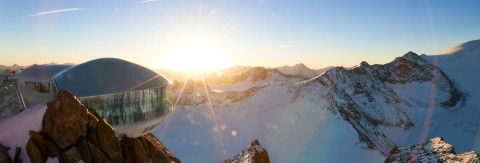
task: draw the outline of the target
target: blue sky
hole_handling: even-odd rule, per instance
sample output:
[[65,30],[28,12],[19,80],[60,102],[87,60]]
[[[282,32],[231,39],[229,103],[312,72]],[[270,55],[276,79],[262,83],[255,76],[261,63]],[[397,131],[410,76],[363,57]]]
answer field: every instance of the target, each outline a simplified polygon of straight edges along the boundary
[[301,63],[313,68],[320,68],[328,66],[353,66],[365,60],[370,63],[385,63],[409,51],[430,54],[436,54],[464,41],[480,39],[480,1],[472,0],[437,0],[433,1],[417,0],[371,0],[367,1],[347,0],[290,1],[256,0],[181,1],[171,0],[147,1],[61,1],[57,0],[47,1],[26,0],[22,1],[0,1],[0,64],[9,65],[15,63],[26,65],[37,63],[80,63],[100,57],[115,57],[124,59],[153,68],[163,67],[163,62],[173,55],[172,51],[182,46],[186,40],[197,39],[208,42],[233,65],[246,65],[271,67]]

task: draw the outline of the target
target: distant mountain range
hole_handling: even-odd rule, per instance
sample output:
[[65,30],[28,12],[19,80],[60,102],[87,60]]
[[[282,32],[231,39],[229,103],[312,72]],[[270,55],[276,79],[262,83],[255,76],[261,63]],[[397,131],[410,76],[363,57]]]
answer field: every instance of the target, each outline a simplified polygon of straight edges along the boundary
[[[480,148],[476,143],[476,136],[480,130],[480,99],[480,78],[475,70],[480,69],[480,41],[476,40],[458,46],[441,55],[419,55],[411,51],[389,63],[371,65],[364,61],[354,68],[332,67],[324,72],[312,70],[302,64],[277,68],[245,67],[233,74],[222,76],[209,75],[205,84],[198,80],[175,81],[170,88],[177,108],[170,121],[159,128],[155,134],[160,135],[162,130],[167,130],[164,141],[180,157],[209,162],[224,158],[205,157],[203,152],[197,153],[188,151],[203,151],[218,143],[221,138],[226,146],[208,150],[220,150],[224,147],[227,153],[241,150],[242,145],[253,139],[259,139],[269,151],[272,162],[317,162],[325,161],[358,162],[362,157],[364,162],[382,162],[394,147],[405,146],[413,146],[439,136],[444,138],[455,147],[456,151],[461,153],[473,150],[478,153]],[[318,156],[333,154],[349,153],[349,157],[336,157],[332,159]],[[243,135],[239,137],[230,134],[234,131]]]
[[[293,66],[284,66],[273,68],[267,68],[270,69],[276,69],[286,75],[301,77],[305,79],[309,79],[319,75],[333,67],[328,67],[320,69],[315,70],[309,68],[302,63],[300,63]],[[247,66],[235,66],[231,67],[225,68],[219,70],[203,72],[206,79],[207,78],[211,78],[216,76],[220,76],[228,78],[232,78],[241,74],[255,67]],[[170,80],[175,80],[179,82],[191,79],[198,81],[202,80],[200,74],[192,74],[189,78],[188,72],[179,70],[157,69],[156,71],[160,74],[164,75],[166,77]]]
[[[11,66],[0,65],[0,73],[8,73],[13,70],[17,71],[18,72],[22,70],[23,69],[30,67],[32,65],[26,66],[21,66],[17,64],[14,64]],[[77,64],[71,63],[64,63],[64,65],[75,65]],[[58,63],[50,62],[52,63],[48,63],[51,64],[56,64]]]
[[310,79],[317,76],[322,74],[334,67],[328,67],[320,69],[314,70],[309,68],[305,65],[303,63],[299,63],[293,66],[285,66],[275,68],[277,69],[283,73],[289,75],[302,77],[306,79]]
[[20,66],[16,64],[14,64],[11,66],[0,65],[0,72],[2,72],[9,69],[12,70],[20,70],[21,68],[25,68],[24,66]]

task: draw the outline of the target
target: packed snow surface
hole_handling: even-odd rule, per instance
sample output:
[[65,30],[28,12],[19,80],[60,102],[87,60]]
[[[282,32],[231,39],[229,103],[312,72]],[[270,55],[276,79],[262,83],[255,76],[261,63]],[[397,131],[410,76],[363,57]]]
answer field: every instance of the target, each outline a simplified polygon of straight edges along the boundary
[[[365,149],[358,145],[358,136],[351,126],[336,115],[332,114],[329,110],[319,109],[317,105],[308,101],[298,101],[290,103],[295,93],[287,87],[282,85],[272,85],[262,89],[256,93],[254,98],[250,98],[238,103],[225,103],[215,104],[213,114],[209,105],[186,106],[180,106],[172,113],[172,117],[153,132],[169,149],[185,162],[219,162],[228,158],[232,158],[253,140],[257,138],[268,151],[271,162],[330,162],[334,161],[347,162],[382,162],[385,158],[376,151]],[[348,152],[349,157],[341,157]],[[216,101],[214,96],[212,101]]]
[[0,143],[6,146],[12,148],[8,152],[11,158],[13,158],[15,154],[15,147],[21,147],[20,159],[27,163],[30,162],[25,146],[30,136],[29,134],[29,130],[38,131],[41,129],[42,120],[47,106],[43,105],[37,105],[24,111],[14,116],[0,120]]

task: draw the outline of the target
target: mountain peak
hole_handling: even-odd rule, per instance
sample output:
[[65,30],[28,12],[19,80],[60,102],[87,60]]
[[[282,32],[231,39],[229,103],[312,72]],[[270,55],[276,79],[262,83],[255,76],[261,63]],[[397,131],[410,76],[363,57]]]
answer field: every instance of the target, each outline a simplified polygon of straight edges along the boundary
[[450,54],[467,53],[476,53],[476,54],[480,53],[480,39],[476,40],[468,41],[458,45],[446,50],[440,54]]
[[363,60],[360,64],[360,66],[365,67],[366,67],[370,66],[368,62],[364,61]]
[[408,52],[401,57],[419,57],[417,56],[419,55],[414,52],[410,51]]
[[306,64],[300,63],[298,63],[293,66],[287,66],[277,67],[276,69],[284,74],[289,75],[305,78],[303,79],[310,79],[318,75],[317,72],[316,72],[305,65]]
[[419,55],[411,51],[408,52],[401,57],[409,60],[414,60],[419,58]]
[[401,57],[399,57],[410,61],[412,61],[420,64],[424,63],[427,63],[427,61],[425,60],[416,53],[415,53],[411,51],[408,52]]
[[245,163],[243,162],[253,163],[257,162],[258,163],[260,162],[265,163],[270,163],[270,161],[267,150],[262,147],[257,139],[255,139],[252,143],[239,154],[238,154],[231,160],[225,160],[224,163]]
[[294,67],[301,68],[299,67],[304,68],[308,68],[305,64],[301,63],[298,63],[293,66]]

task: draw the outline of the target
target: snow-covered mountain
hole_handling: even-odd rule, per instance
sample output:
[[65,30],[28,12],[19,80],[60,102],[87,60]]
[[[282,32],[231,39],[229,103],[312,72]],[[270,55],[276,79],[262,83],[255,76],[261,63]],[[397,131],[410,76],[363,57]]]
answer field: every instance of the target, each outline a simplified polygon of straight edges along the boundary
[[[326,157],[318,158],[318,154],[325,152],[340,153],[344,152],[355,153],[356,157],[369,156],[367,160],[383,161],[384,157],[376,151],[365,150],[362,146],[351,147],[359,143],[358,136],[352,127],[337,115],[333,114],[322,104],[295,98],[298,82],[305,80],[303,78],[286,75],[275,69],[258,67],[232,78],[219,78],[210,80],[205,84],[201,82],[188,81],[184,83],[174,82],[170,88],[174,95],[173,101],[177,104],[177,108],[172,115],[171,119],[153,132],[166,144],[170,150],[179,152],[178,156],[186,162],[217,162],[232,157],[253,139],[259,139],[269,152],[272,162],[293,162],[298,161],[302,162],[338,160],[338,158]],[[331,141],[332,136],[342,143],[334,145]],[[343,161],[355,161],[356,159],[343,157]],[[325,146],[324,150],[316,150],[321,146]],[[211,152],[203,152],[207,150]]]
[[234,92],[245,91],[253,88],[257,88],[269,85],[282,84],[288,83],[293,84],[300,81],[304,80],[304,78],[299,76],[287,75],[275,68],[271,69],[262,67],[254,67],[243,73],[237,76],[232,77],[222,76],[213,76],[207,79],[207,83],[210,89],[219,92]]
[[253,67],[247,66],[232,66],[234,67],[230,67],[217,70],[203,71],[200,73],[191,72],[183,70],[158,69],[155,71],[172,81],[176,81],[181,82],[191,79],[199,81],[204,80],[201,78],[209,78],[217,76],[222,76],[230,78],[236,76],[245,72],[251,69]]
[[[357,67],[346,69],[339,66],[307,81],[297,75],[288,75],[278,70],[256,67],[237,76],[207,79],[206,83],[200,82],[175,83],[171,90],[180,99],[175,112],[168,123],[156,130],[155,134],[163,136],[167,146],[171,145],[172,151],[179,151],[179,156],[206,161],[221,160],[232,157],[231,152],[239,151],[244,144],[253,139],[259,139],[269,151],[272,162],[313,161],[359,161],[358,158],[370,158],[362,161],[383,161],[391,149],[396,146],[412,146],[437,136],[446,137],[459,152],[474,150],[478,152],[479,145],[475,145],[475,135],[480,129],[480,117],[476,116],[480,111],[477,107],[479,88],[474,88],[472,81],[480,80],[478,76],[463,76],[458,74],[467,73],[474,73],[479,67],[473,64],[462,64],[462,62],[476,62],[468,60],[457,61],[450,67],[432,62],[429,56],[409,52],[389,63],[381,65],[373,65],[363,62]],[[197,155],[193,151],[199,152],[212,145],[227,156],[209,157]],[[349,158],[332,157],[345,152],[357,154]],[[471,65],[470,72],[458,72]],[[447,63],[441,62],[441,57],[437,56],[437,63]],[[319,158],[320,154],[333,156]],[[184,92],[180,94],[183,84]],[[181,139],[176,135],[184,135]]]
[[[377,149],[385,154],[396,144],[388,134],[390,129],[405,131],[415,126],[415,122],[410,115],[420,109],[424,109],[428,107],[428,101],[416,98],[417,93],[405,93],[404,90],[419,88],[425,88],[432,87],[437,90],[431,100],[435,100],[432,105],[437,105],[436,109],[452,109],[465,99],[465,93],[459,90],[443,71],[430,64],[413,52],[409,52],[403,56],[397,58],[393,61],[384,65],[371,65],[362,61],[361,66],[348,70],[342,67],[334,68],[319,77],[300,84],[299,95],[314,100],[319,97],[326,102],[330,104],[332,110],[339,113],[343,119],[350,123],[360,136],[359,139],[367,144],[370,149]],[[325,91],[315,91],[318,89],[328,89]]]
[[330,67],[327,67],[315,70],[315,72],[319,75],[321,75],[332,68],[334,67],[332,66],[328,66]]
[[283,66],[275,68],[277,69],[281,72],[287,75],[290,75],[304,78],[305,79],[310,79],[315,77],[324,73],[334,67],[327,67],[315,70],[311,69],[302,63],[299,63],[293,66]]
[[263,148],[260,144],[258,140],[254,140],[252,143],[239,154],[237,154],[234,158],[230,160],[230,159],[225,160],[224,163],[270,163],[270,162],[267,150]]
[[405,162],[456,162],[463,163],[480,162],[480,158],[479,158],[478,154],[473,151],[463,153],[457,155],[452,145],[447,143],[444,139],[440,137],[436,137],[429,140],[422,144],[417,145],[409,147],[396,147],[392,149],[390,153],[385,162],[400,162],[398,163]]
[[455,58],[460,58],[463,56],[475,55],[479,55],[480,53],[480,39],[478,40],[474,40],[462,43],[463,44],[458,45],[446,50],[440,54],[438,55],[455,55]]
[[300,63],[293,66],[287,66],[277,67],[276,69],[285,74],[295,76],[302,77],[306,79],[310,79],[315,77],[319,75],[316,71],[311,69],[302,63]]

